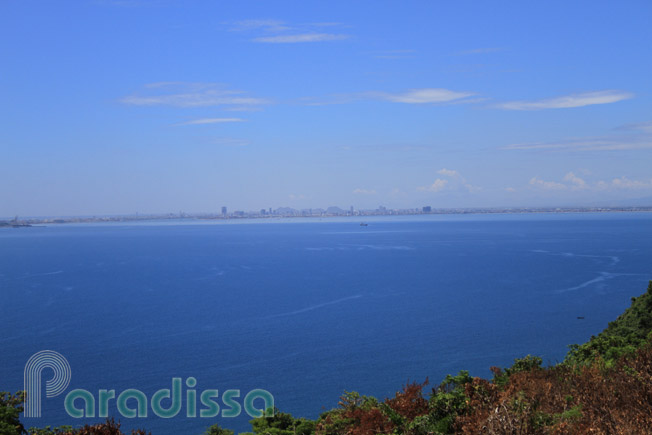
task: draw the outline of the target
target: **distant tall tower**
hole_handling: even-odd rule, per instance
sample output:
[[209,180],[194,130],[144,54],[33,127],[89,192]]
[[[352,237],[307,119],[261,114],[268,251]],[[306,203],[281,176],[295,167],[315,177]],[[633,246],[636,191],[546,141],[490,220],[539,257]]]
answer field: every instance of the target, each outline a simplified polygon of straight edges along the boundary
[[227,214],[227,208],[226,206],[222,206],[221,209],[222,216],[226,216]]

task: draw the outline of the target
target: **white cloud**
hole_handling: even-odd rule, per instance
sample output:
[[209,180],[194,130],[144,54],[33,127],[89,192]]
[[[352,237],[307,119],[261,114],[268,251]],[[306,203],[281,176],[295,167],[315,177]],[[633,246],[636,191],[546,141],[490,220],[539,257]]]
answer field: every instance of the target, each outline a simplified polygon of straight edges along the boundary
[[358,195],[375,195],[378,193],[374,190],[370,190],[358,188],[355,188],[352,193]]
[[382,50],[370,52],[374,58],[381,59],[402,59],[414,57],[416,50],[412,49],[400,49],[398,50]]
[[500,148],[507,150],[530,150],[553,151],[616,151],[633,150],[652,149],[652,135],[642,134],[641,135],[613,136],[586,138],[569,139],[552,142],[539,142],[515,144],[510,145]]
[[245,139],[233,138],[215,138],[211,140],[211,143],[218,145],[228,146],[235,147],[242,147],[250,145],[251,142]]
[[639,190],[652,188],[652,179],[643,181],[633,180],[623,176],[622,177],[613,179],[611,182],[611,187],[618,189]]
[[503,51],[506,49],[499,47],[488,47],[486,48],[480,48],[467,50],[459,52],[458,54],[462,55],[483,54],[499,52]]
[[270,19],[251,19],[247,20],[244,20],[233,22],[230,30],[235,31],[242,31],[261,30],[267,32],[281,32],[286,31],[291,29],[282,21]]
[[472,185],[468,183],[464,182],[463,185],[469,192],[470,193],[475,193],[481,191],[483,188],[479,186]]
[[634,123],[630,124],[626,124],[619,127],[615,130],[621,130],[630,131],[634,130],[637,131],[641,131],[649,133],[652,133],[652,121],[648,121],[646,122]]
[[434,192],[438,192],[442,190],[447,186],[448,182],[448,180],[442,179],[436,179],[432,185],[428,186],[422,186],[417,188],[417,190],[422,191]]
[[422,88],[420,89],[414,89],[401,93],[387,93],[375,92],[370,94],[382,99],[394,102],[402,103],[415,104],[441,103],[459,100],[475,95],[475,94],[468,92],[458,92],[440,88]]
[[455,177],[460,175],[459,174],[457,171],[453,170],[449,170],[445,168],[443,168],[436,172],[439,174],[451,177]]
[[552,181],[546,181],[542,180],[537,177],[533,177],[529,182],[530,185],[546,190],[563,190],[568,189],[566,185]]
[[315,33],[303,33],[301,34],[279,35],[259,37],[253,39],[254,42],[267,43],[303,43],[310,42],[333,41],[346,39],[350,36],[343,34]]
[[582,93],[534,101],[512,101],[496,105],[497,108],[508,110],[520,110],[524,111],[531,110],[570,108],[601,104],[607,104],[633,98],[633,94],[625,91],[609,90],[599,91]]
[[458,187],[462,187],[472,193],[478,192],[483,189],[481,187],[475,186],[467,182],[467,180],[457,171],[443,168],[436,172],[444,176],[451,178]]
[[271,19],[251,19],[239,21],[232,23],[229,30],[233,31],[255,33],[259,34],[251,39],[252,42],[285,44],[318,42],[342,40],[349,38],[349,35],[340,33],[324,33],[323,28],[333,28],[343,26],[339,23],[308,23],[292,25],[282,21]]
[[227,89],[220,85],[215,83],[160,82],[145,85],[145,88],[161,91],[153,95],[133,95],[124,97],[120,100],[123,104],[142,106],[153,106],[162,105],[180,107],[234,106],[244,107],[268,104],[268,100],[248,96],[242,91]]
[[628,190],[637,190],[652,189],[652,179],[646,180],[636,180],[623,176],[619,178],[615,178],[610,181],[598,181],[594,183],[589,183],[579,177],[573,172],[569,172],[563,177],[563,182],[547,181],[541,179],[537,177],[533,177],[529,182],[530,185],[543,190],[554,191],[590,191],[597,192],[601,191]]
[[397,103],[416,104],[434,104],[438,103],[457,104],[462,104],[475,103],[483,100],[475,98],[467,98],[476,94],[469,92],[458,92],[450,90],[437,88],[423,88],[419,89],[413,89],[398,93],[393,93],[381,91],[372,91],[344,94],[336,94],[326,97],[304,97],[299,100],[299,104],[305,105],[316,106],[335,104],[344,104],[358,101],[377,100],[383,100]]
[[196,125],[213,124],[226,123],[243,122],[246,120],[239,118],[205,118],[201,119],[198,119],[176,124],[174,124],[180,126],[189,125]]
[[581,178],[577,176],[572,172],[570,172],[565,175],[564,180],[564,181],[572,183],[571,184],[573,189],[578,190],[582,190],[587,188],[588,187],[585,181]]
[[515,188],[511,187],[506,187],[504,190],[511,193],[518,191]]
[[259,106],[235,106],[231,107],[225,107],[223,110],[231,112],[255,112],[260,111],[263,109]]

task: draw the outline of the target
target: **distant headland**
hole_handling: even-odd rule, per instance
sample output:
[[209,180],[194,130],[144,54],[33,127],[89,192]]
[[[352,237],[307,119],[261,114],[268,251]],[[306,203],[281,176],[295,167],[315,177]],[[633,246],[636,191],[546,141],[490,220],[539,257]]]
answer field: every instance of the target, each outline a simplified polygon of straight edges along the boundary
[[7,227],[15,228],[24,227],[31,227],[32,225],[31,223],[24,221],[18,220],[18,217],[14,218],[14,219],[7,221],[0,220],[0,228]]

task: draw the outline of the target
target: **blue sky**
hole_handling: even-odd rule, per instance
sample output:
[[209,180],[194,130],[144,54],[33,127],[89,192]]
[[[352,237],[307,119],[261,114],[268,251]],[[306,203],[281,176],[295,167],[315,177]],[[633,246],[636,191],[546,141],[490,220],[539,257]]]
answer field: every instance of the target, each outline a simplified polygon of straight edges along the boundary
[[0,116],[0,216],[71,215],[218,211],[222,205],[243,210],[285,206],[300,208],[338,206],[346,208],[411,207],[538,206],[588,204],[652,197],[652,3],[648,1],[449,2],[439,1],[250,1],[95,0],[58,2],[0,0]]

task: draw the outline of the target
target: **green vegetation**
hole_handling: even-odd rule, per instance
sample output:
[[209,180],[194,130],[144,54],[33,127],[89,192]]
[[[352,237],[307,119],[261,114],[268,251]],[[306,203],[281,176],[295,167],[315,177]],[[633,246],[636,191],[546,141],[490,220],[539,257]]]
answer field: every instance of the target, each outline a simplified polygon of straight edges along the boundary
[[[266,417],[264,416],[251,420],[253,434],[260,435],[309,435],[315,433],[315,422],[302,418],[296,419],[289,414],[280,412],[278,409],[274,409],[273,417]],[[241,435],[252,435],[250,433]]]
[[234,431],[227,429],[219,428],[221,427],[217,424],[213,424],[215,425],[210,426],[204,434],[205,435],[234,435]]
[[636,298],[632,298],[631,306],[614,321],[609,323],[607,328],[597,336],[593,336],[587,343],[580,345],[572,345],[564,363],[572,365],[577,364],[590,364],[598,357],[602,358],[609,367],[617,360],[626,355],[631,355],[651,338],[652,326],[652,280],[650,282],[646,293]]
[[[582,345],[573,345],[563,363],[552,367],[542,367],[542,359],[531,355],[515,360],[510,368],[492,367],[493,380],[472,377],[465,370],[454,376],[449,375],[426,395],[422,391],[429,382],[409,383],[393,397],[383,401],[354,392],[344,392],[337,407],[324,413],[315,421],[296,417],[275,410],[272,417],[262,417],[251,420],[252,432],[246,435],[407,435],[501,433],[521,434],[632,433],[649,433],[652,422],[652,303],[652,280],[646,293],[632,300],[631,306],[601,333]],[[0,435],[20,435],[25,433],[39,435],[122,435],[120,424],[110,420],[102,424],[75,429],[67,427],[24,430],[19,419],[24,397],[21,393],[14,395],[0,392]],[[204,435],[234,435],[232,431],[215,424],[208,428]],[[146,434],[143,430],[132,434]]]
[[14,395],[6,392],[0,392],[0,434],[7,435],[21,434],[25,430],[19,419],[20,414],[23,410],[24,397],[24,393],[20,392]]

